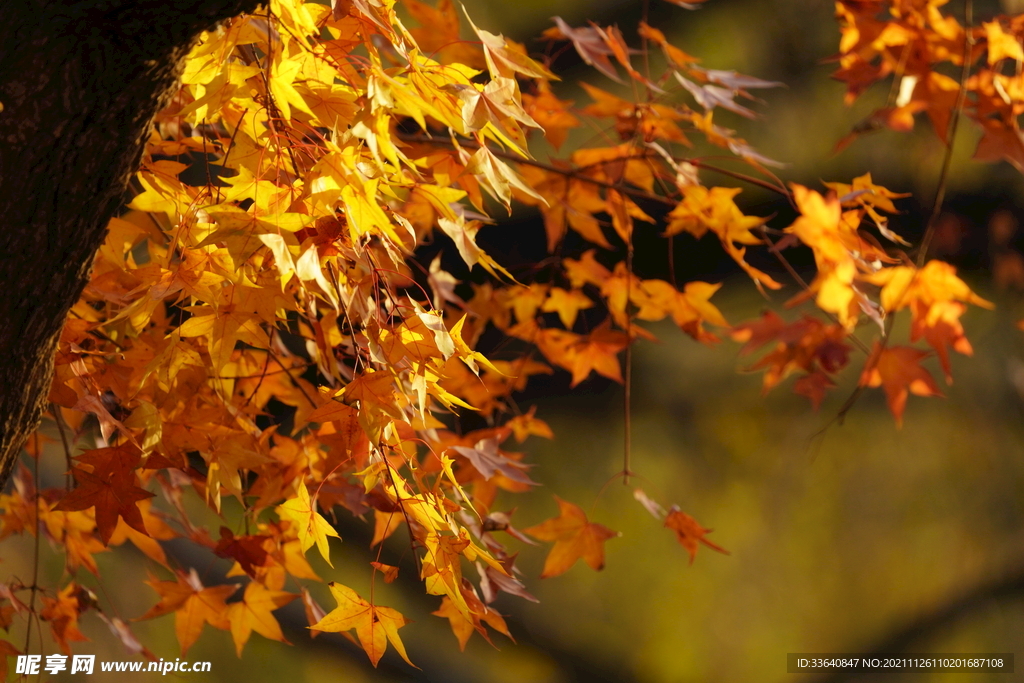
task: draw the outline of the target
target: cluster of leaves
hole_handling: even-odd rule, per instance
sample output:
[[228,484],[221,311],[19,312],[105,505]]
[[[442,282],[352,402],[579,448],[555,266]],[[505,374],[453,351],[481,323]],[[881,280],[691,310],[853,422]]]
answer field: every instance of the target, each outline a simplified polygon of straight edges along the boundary
[[[1024,16],[997,16],[977,27],[966,27],[941,9],[949,0],[863,2],[839,0],[836,4],[836,14],[841,26],[840,67],[833,76],[847,85],[846,100],[850,104],[873,85],[892,76],[892,86],[886,106],[874,112],[854,130],[854,135],[883,127],[899,131],[912,130],[916,113],[925,113],[939,137],[946,143],[955,131],[955,115],[961,110],[984,129],[974,158],[981,161],[1006,160],[1024,172],[1024,143],[1017,118],[1024,110],[1024,84],[1018,67],[1024,59],[1020,40],[1024,37]],[[966,22],[971,23],[971,2],[966,2]]]
[[[722,112],[754,119],[750,91],[779,84],[704,66],[643,22],[634,41],[664,66],[659,77],[635,68],[636,50],[615,26],[572,27],[559,18],[544,37],[554,49],[571,47],[606,78],[635,87],[634,100],[583,83],[592,102],[582,107],[558,98],[549,60],[529,56],[522,45],[468,23],[475,40],[462,41],[459,14],[449,0],[433,6],[414,0],[336,0],[332,7],[295,0],[272,0],[264,11],[236,18],[202,37],[185,64],[181,90],[157,120],[126,213],[112,221],[88,286],[64,327],[50,399],[77,487],[36,489],[42,433],[33,440],[36,474],[23,466],[12,491],[0,497],[0,536],[26,533],[49,539],[65,552],[68,582],[56,591],[17,581],[1,587],[3,626],[17,614],[46,621],[62,650],[81,638],[77,618],[100,604],[73,576],[81,569],[100,574],[93,555],[129,540],[153,561],[158,602],[142,618],[173,614],[183,654],[207,625],[230,631],[240,655],[252,632],[284,641],[273,610],[301,598],[313,632],[350,632],[376,665],[389,643],[408,661],[399,633],[407,618],[337,582],[330,585],[338,607],[326,614],[304,586],[321,579],[304,556],[314,545],[329,564],[338,534],[326,515],[373,516],[375,547],[404,526],[418,576],[463,647],[473,633],[510,632],[492,604],[501,592],[532,600],[505,539],[553,541],[541,576],[561,575],[580,558],[596,570],[604,565],[604,543],[618,534],[559,498],[559,516],[521,531],[496,507],[499,492],[524,493],[536,485],[511,440],[553,436],[547,425],[512,399],[532,375],[567,370],[576,386],[593,373],[623,382],[619,353],[652,334],[639,323],[669,318],[700,343],[719,341],[705,326],[722,328],[748,352],[770,346],[753,368],[764,369],[766,391],[796,373],[795,390],[819,405],[857,346],[865,351],[859,385],[883,388],[898,422],[908,394],[938,395],[920,348],[889,345],[888,319],[903,308],[912,312],[911,342],[924,339],[950,374],[948,349],[971,353],[959,319],[968,304],[986,305],[941,261],[918,267],[897,248],[907,243],[887,226],[899,196],[863,177],[817,190],[783,184],[767,168],[776,164],[713,119]],[[844,77],[854,95],[891,72],[914,81],[913,96],[896,110],[927,110],[942,133],[960,85],[930,69],[935,62],[963,60],[963,44],[978,54],[986,44],[928,3],[840,2]],[[634,229],[701,238],[710,233],[760,288],[780,289],[777,279],[748,262],[748,248],[762,248],[788,266],[781,250],[799,243],[812,249],[818,271],[789,304],[815,303],[818,311],[788,323],[775,312],[732,328],[710,299],[720,284],[643,279],[632,270]],[[552,257],[521,283],[475,239],[495,204],[510,210],[513,200],[540,208]],[[790,199],[800,216],[781,232],[738,208],[738,188],[704,184],[705,171],[770,188]],[[169,557],[158,541],[182,537],[231,562],[228,577],[247,577],[249,583],[205,586],[196,571]],[[1013,112],[1016,81],[992,69],[972,75],[973,111],[993,130],[991,111]],[[674,533],[692,560],[700,544],[722,552],[698,522],[675,506],[667,510],[638,490],[636,498]],[[578,147],[565,159],[536,160],[527,149],[531,135],[543,135],[556,151],[586,120],[605,131],[603,147]],[[417,250],[433,242],[490,276],[462,283],[435,259],[427,266]],[[217,538],[186,513],[190,488],[214,513],[242,512]],[[1022,56],[998,22],[986,30],[990,66]],[[712,166],[696,148],[721,148],[758,177]],[[594,246],[574,259],[557,253],[569,229]],[[476,348],[488,331],[513,342],[489,359]],[[130,651],[151,656],[120,619],[107,619]],[[854,334],[865,319],[882,331],[872,349]],[[400,570],[377,557],[371,571],[391,583]],[[453,417],[475,413],[481,428],[461,434]],[[881,115],[891,126],[906,114]],[[884,4],[894,18],[877,19]]]

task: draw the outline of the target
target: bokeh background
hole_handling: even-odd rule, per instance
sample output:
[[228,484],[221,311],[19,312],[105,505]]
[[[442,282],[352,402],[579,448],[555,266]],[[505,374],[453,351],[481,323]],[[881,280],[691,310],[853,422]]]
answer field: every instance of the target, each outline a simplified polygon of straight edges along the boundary
[[[662,342],[640,344],[634,356],[633,455],[638,484],[659,502],[676,504],[715,530],[710,538],[731,551],[729,557],[702,549],[692,566],[686,553],[618,481],[601,489],[622,466],[622,387],[594,377],[570,392],[566,376],[534,381],[519,401],[522,409],[535,404],[557,434],[554,442],[533,439],[523,446],[543,487],[506,504],[519,506],[513,521],[523,528],[556,514],[552,493],[592,509],[594,519],[624,534],[607,544],[607,567],[597,574],[581,564],[561,577],[539,580],[545,549],[524,546],[519,561],[538,604],[502,595],[497,602],[519,644],[495,636],[497,651],[475,636],[463,655],[444,620],[429,615],[438,599],[422,595],[400,533],[387,543],[382,562],[407,561],[398,583],[376,586],[376,598],[416,620],[401,632],[418,672],[389,652],[376,671],[361,652],[333,633],[309,640],[300,606],[294,604],[279,613],[293,647],[253,637],[238,660],[228,633],[208,629],[187,659],[213,661],[213,673],[180,677],[210,682],[469,681],[507,682],[634,681],[643,683],[787,681],[786,652],[1024,652],[1024,335],[1015,325],[1024,315],[1024,269],[1017,223],[1024,215],[1024,176],[1006,164],[984,165],[970,161],[978,134],[964,124],[957,141],[935,253],[955,263],[976,292],[998,304],[993,312],[973,310],[964,319],[976,356],[954,358],[954,381],[942,399],[910,398],[903,428],[897,429],[878,391],[865,393],[840,426],[833,419],[856,382],[856,357],[839,390],[816,413],[785,384],[763,397],[759,375],[743,373],[736,343],[701,346],[670,326],[651,327]],[[724,115],[761,153],[789,164],[779,176],[812,186],[872,172],[877,183],[911,193],[891,227],[908,238],[919,238],[936,188],[943,149],[923,120],[912,134],[874,133],[833,156],[835,143],[885,99],[886,91],[871,92],[849,109],[842,102],[843,86],[828,78],[839,39],[830,4],[816,0],[710,0],[697,12],[650,0],[650,22],[710,68],[729,69],[788,84],[784,89],[762,91],[758,122]],[[628,36],[644,4],[593,0],[466,0],[466,8],[478,25],[544,49],[532,40],[559,14],[570,24],[618,23]],[[678,276],[726,282],[714,301],[733,324],[782,305],[795,291],[788,287],[767,301],[734,270],[715,242],[676,238]],[[141,615],[157,596],[141,583],[149,571],[144,556],[126,548],[98,556],[103,585],[84,572],[79,579],[113,601],[125,620]],[[320,575],[368,593],[371,525],[342,518],[334,570],[309,555]],[[537,216],[527,210],[480,235],[496,252],[530,260],[544,233]],[[567,52],[559,58],[559,97],[586,103],[579,78],[614,92],[616,87]],[[172,617],[131,624],[138,638],[162,658],[177,657]],[[78,649],[108,659],[128,658],[102,622],[88,614],[81,625],[93,642]],[[744,209],[787,226],[790,209],[754,186],[739,197]],[[877,675],[850,678],[861,681],[1008,681],[1013,674]],[[225,563],[172,541],[169,548],[215,584]],[[7,541],[1,566],[8,575],[31,575],[31,544]],[[645,277],[664,277],[664,242],[639,243],[637,267]],[[976,0],[975,21],[1022,7]],[[43,580],[59,580],[62,565],[44,546]],[[568,146],[594,143],[586,130],[571,137]],[[333,606],[325,587],[315,594],[325,607]],[[798,267],[811,262],[794,251]]]

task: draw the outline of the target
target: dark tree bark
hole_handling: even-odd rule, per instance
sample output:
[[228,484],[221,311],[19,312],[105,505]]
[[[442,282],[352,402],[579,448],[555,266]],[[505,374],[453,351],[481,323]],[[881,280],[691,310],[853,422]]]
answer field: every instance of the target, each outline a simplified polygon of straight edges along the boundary
[[93,255],[104,239],[107,223],[118,209],[131,173],[136,170],[154,117],[174,90],[184,56],[202,31],[229,17],[255,9],[258,0],[1,0],[0,5],[0,261],[0,488],[5,484],[22,446],[39,423],[49,390],[57,341],[66,315],[86,285]]

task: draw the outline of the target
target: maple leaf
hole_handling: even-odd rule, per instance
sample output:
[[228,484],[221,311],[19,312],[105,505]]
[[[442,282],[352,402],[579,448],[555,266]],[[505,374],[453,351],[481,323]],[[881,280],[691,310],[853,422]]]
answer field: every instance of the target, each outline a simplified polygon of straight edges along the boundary
[[226,527],[222,526],[220,530],[221,538],[213,552],[219,556],[233,559],[238,562],[243,571],[251,577],[255,578],[255,568],[263,566],[267,559],[267,550],[263,547],[264,543],[270,537],[263,535],[253,535],[237,537]]
[[88,607],[88,603],[80,599],[83,590],[78,584],[71,582],[61,590],[54,599],[43,595],[43,608],[39,613],[39,618],[48,622],[54,639],[65,654],[70,655],[71,651],[69,641],[83,642],[89,640],[81,632],[78,627],[78,616]]
[[610,322],[606,321],[592,332],[566,348],[559,359],[551,358],[552,362],[556,362],[571,370],[573,376],[571,386],[574,387],[583,381],[594,371],[603,376],[621,383],[622,381],[621,368],[616,354],[625,349],[629,342],[625,333],[610,329]]
[[[481,578],[480,588],[485,600],[489,604],[497,600],[498,590],[519,597],[538,604],[538,599],[527,591],[524,584],[518,579],[500,572],[489,566],[484,566],[481,570],[481,564],[476,567]],[[510,556],[508,560],[510,564],[514,561],[514,556]],[[513,573],[514,568],[508,573]],[[528,542],[535,545],[532,541]]]
[[141,452],[133,444],[88,451],[75,459],[81,463],[92,467],[92,472],[75,466],[71,471],[80,485],[62,499],[54,509],[64,511],[77,511],[95,507],[97,528],[104,545],[108,544],[120,517],[131,527],[144,535],[148,535],[137,503],[156,495],[137,486],[138,479],[133,470],[141,463]]
[[555,496],[560,515],[523,531],[539,540],[555,542],[547,557],[540,578],[549,578],[563,573],[569,569],[581,558],[594,570],[601,570],[604,565],[604,542],[621,534],[597,523],[589,522],[584,511],[574,504]]
[[180,325],[179,332],[183,338],[205,337],[212,365],[221,374],[229,374],[220,372],[228,363],[238,340],[258,348],[267,348],[270,344],[267,334],[260,325],[260,318],[273,318],[266,309],[273,310],[276,294],[272,289],[231,285],[221,289],[219,306],[204,305],[190,308],[193,316]]
[[452,445],[451,449],[468,459],[475,469],[486,479],[492,478],[497,472],[512,480],[525,484],[538,485],[523,471],[530,466],[503,456],[498,449],[499,441],[495,437],[478,441],[473,448]]
[[902,346],[887,348],[876,342],[871,356],[866,364],[860,379],[860,386],[876,387],[882,386],[885,392],[888,405],[896,421],[897,427],[902,426],[902,418],[909,392],[921,396],[942,396],[930,372],[920,366],[920,361],[928,356],[927,352],[915,348]]
[[[568,136],[568,131],[579,126],[581,121],[569,110],[573,102],[560,100],[553,94],[546,80],[538,80],[538,95],[533,95],[525,93],[522,96],[525,112],[543,128],[545,136],[557,151],[564,144]],[[552,200],[547,197],[549,205]]]
[[491,76],[495,78],[500,76],[513,77],[516,72],[531,78],[557,80],[557,77],[544,66],[528,57],[522,46],[507,39],[501,34],[496,35],[485,30],[479,28],[469,19],[470,25],[481,41],[485,59]]
[[592,284],[600,286],[611,276],[611,272],[593,256],[596,250],[592,249],[585,252],[579,260],[569,258],[563,259],[563,266],[574,288],[579,288],[587,284]]
[[[472,544],[465,529],[460,529],[459,535],[452,535],[431,531],[425,534],[422,540],[427,552],[422,565],[421,574],[428,593],[436,595],[446,594],[456,602],[461,609],[469,611],[461,592],[462,578],[461,559]],[[427,519],[428,527],[433,526]]]
[[328,585],[338,606],[310,628],[320,631],[333,632],[343,632],[355,629],[360,644],[372,663],[376,667],[390,642],[404,660],[412,666],[398,632],[408,622],[402,614],[391,608],[379,606],[369,603],[348,587],[333,582]]
[[438,610],[434,611],[432,615],[447,618],[451,628],[459,643],[460,648],[463,652],[468,641],[474,631],[478,632],[489,643],[493,646],[485,624],[508,637],[514,641],[502,616],[482,602],[471,589],[463,588],[463,597],[469,607],[469,612],[465,612],[456,605],[448,596],[444,596]]
[[711,82],[725,87],[737,92],[741,92],[747,89],[759,89],[784,87],[784,83],[776,81],[768,81],[758,78],[741,74],[734,71],[707,69],[691,65],[690,70]]
[[1024,172],[1024,137],[1015,118],[1008,126],[1004,121],[994,119],[987,119],[982,122],[983,128],[983,135],[979,142],[973,158],[978,161],[994,161],[1005,160],[1013,165],[1019,171]]
[[90,395],[85,395],[80,397],[73,407],[74,409],[93,414],[100,424],[101,434],[105,440],[109,442],[116,431],[125,436],[134,443],[134,438],[121,422],[112,416],[100,398]]
[[665,526],[673,530],[679,542],[688,552],[691,565],[694,561],[700,543],[718,552],[729,555],[728,551],[709,541],[704,536],[712,530],[702,528],[693,517],[681,511],[677,506],[672,506],[665,517]]
[[905,246],[910,246],[908,242],[895,233],[888,229],[886,219],[878,214],[876,209],[890,213],[898,213],[892,199],[910,197],[910,193],[896,193],[873,183],[870,172],[854,179],[852,183],[848,185],[843,183],[823,183],[837,193],[840,203],[844,206],[861,206],[873,220],[880,233],[889,240]]
[[287,643],[279,624],[271,612],[298,598],[299,594],[270,590],[257,581],[251,581],[245,588],[242,601],[233,603],[227,607],[226,615],[230,625],[230,629],[236,648],[237,656],[241,657],[243,649],[253,630],[268,639]]
[[709,541],[704,536],[712,530],[702,528],[693,517],[681,511],[678,506],[674,505],[667,511],[658,503],[649,497],[643,490],[638,488],[634,490],[634,498],[656,519],[664,522],[664,526],[673,530],[679,542],[688,552],[691,566],[701,543],[728,556],[729,552]]
[[661,47],[667,58],[674,66],[681,67],[699,60],[669,43],[663,32],[649,25],[645,22],[641,22],[638,28],[638,32],[641,37],[652,41]]
[[158,581],[154,577],[145,582],[159,594],[161,600],[138,619],[144,620],[171,613],[175,613],[175,631],[183,656],[199,637],[206,623],[223,630],[230,630],[231,624],[227,614],[228,610],[226,599],[236,592],[238,587],[234,584],[215,586],[208,588],[204,587],[194,568],[187,574],[177,574],[175,581]]
[[612,50],[604,39],[601,31],[596,27],[571,28],[561,17],[552,17],[557,28],[544,34],[549,37],[565,38],[571,41],[582,59],[588,64],[596,68],[611,79],[621,83],[622,81],[608,57],[613,54]]
[[621,32],[616,25],[603,28],[595,25],[594,27],[615,58],[625,69],[632,79],[643,84],[652,91],[660,94],[664,92],[660,87],[648,79],[642,74],[634,69],[630,60],[630,55],[639,52],[629,48]]
[[476,67],[481,66],[482,62],[479,48],[460,40],[458,12],[452,0],[440,0],[436,8],[418,0],[406,0],[403,4],[416,21],[421,24],[421,28],[412,29],[411,32],[423,50],[428,53],[439,52],[443,61],[449,62],[453,61]]
[[736,91],[713,85],[698,85],[683,76],[678,72],[674,72],[675,79],[689,92],[705,111],[710,111],[718,106],[753,120],[757,116],[755,112],[735,102]]
[[1012,59],[1018,62],[1024,61],[1024,52],[1018,39],[1012,35],[1006,33],[998,21],[982,23],[987,38],[988,64],[992,65],[1003,59]]
[[[138,507],[146,529],[145,535],[127,524],[124,519],[119,520],[116,528],[109,541],[109,545],[117,546],[128,540],[146,555],[158,563],[168,566],[166,554],[157,540],[169,540],[179,536],[159,515],[152,510],[152,499],[139,501]],[[146,461],[148,465],[152,464],[152,457]]]
[[958,318],[966,311],[966,307],[958,302],[943,301],[932,304],[926,318],[913,321],[910,340],[915,341],[922,336],[932,346],[936,353],[946,378],[947,384],[952,384],[952,374],[948,348],[952,347],[955,351],[968,356],[973,355],[973,349]]
[[745,262],[745,248],[735,246],[762,244],[762,239],[751,231],[764,223],[765,219],[753,216],[745,216],[736,205],[734,199],[740,192],[739,188],[707,187],[696,185],[682,188],[684,199],[669,214],[669,222],[664,235],[669,236],[685,231],[699,239],[709,231],[716,234],[727,252],[755,281],[775,290],[782,286],[766,274]]
[[793,196],[801,214],[786,231],[795,235],[814,252],[818,273],[808,292],[816,295],[816,303],[821,309],[835,314],[841,323],[850,330],[856,321],[859,300],[853,284],[857,273],[857,264],[852,252],[861,245],[855,234],[855,227],[846,222],[838,198],[833,195],[824,198],[820,193],[793,183]]
[[394,566],[375,561],[370,563],[374,568],[382,573],[385,583],[393,583],[398,577],[399,567]]
[[765,344],[778,338],[780,334],[786,327],[786,323],[776,312],[768,310],[764,313],[761,318],[735,326],[730,334],[733,340],[745,344],[740,351],[740,355],[748,355]]
[[510,202],[513,188],[542,202],[547,202],[530,187],[523,180],[513,168],[501,160],[485,147],[481,147],[472,155],[466,170],[479,176],[484,188],[511,212]]
[[[304,610],[309,626],[313,626],[317,623],[324,617],[326,613],[320,605],[315,600],[304,586],[301,592]],[[314,639],[323,632],[310,629],[310,637]]]
[[127,624],[121,619],[117,617],[109,618],[103,612],[98,612],[97,615],[108,627],[113,635],[118,639],[129,653],[134,654],[142,654],[151,661],[155,660],[155,656],[144,646],[140,643]]
[[388,538],[398,529],[401,524],[402,518],[397,507],[395,510],[383,511],[379,509],[374,509],[374,534],[369,546],[374,547]]
[[810,399],[814,409],[818,410],[828,390],[835,388],[835,383],[824,372],[817,370],[798,379],[794,385],[794,392]]
[[520,443],[524,442],[530,435],[535,435],[550,439],[554,438],[554,434],[546,422],[535,417],[536,406],[532,406],[526,414],[515,417],[506,422],[504,426],[511,429],[517,441]]
[[936,350],[948,383],[952,380],[948,351],[949,347],[965,355],[971,355],[973,350],[965,335],[959,319],[966,309],[960,301],[991,309],[992,304],[976,295],[956,274],[955,267],[933,259],[919,270],[904,266],[882,269],[864,278],[870,282],[882,285],[880,300],[883,308],[888,311],[896,311],[909,307],[912,311],[911,342],[923,337]]
[[290,521],[296,528],[303,554],[315,543],[323,558],[332,566],[329,554],[328,536],[340,538],[338,534],[326,519],[316,511],[305,485],[300,482],[297,487],[297,496],[277,507],[278,514],[282,519]]

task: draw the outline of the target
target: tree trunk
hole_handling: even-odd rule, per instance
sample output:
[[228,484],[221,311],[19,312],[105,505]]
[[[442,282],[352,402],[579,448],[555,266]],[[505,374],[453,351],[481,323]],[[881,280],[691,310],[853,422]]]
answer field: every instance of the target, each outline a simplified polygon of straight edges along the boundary
[[87,283],[93,255],[103,241],[107,223],[120,206],[130,176],[137,168],[153,119],[175,87],[183,58],[202,31],[238,13],[255,10],[258,0],[3,0],[0,4],[0,262],[0,488],[6,483],[21,448],[38,424],[50,389],[55,349],[66,316]]

